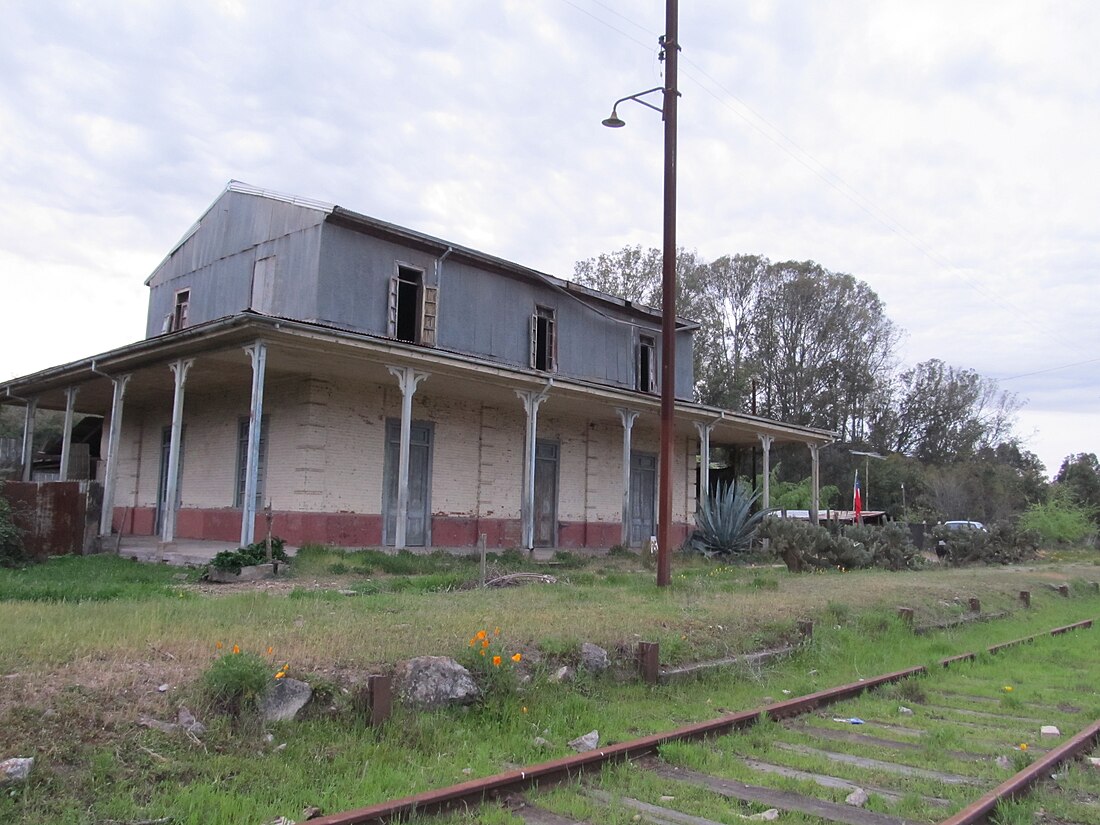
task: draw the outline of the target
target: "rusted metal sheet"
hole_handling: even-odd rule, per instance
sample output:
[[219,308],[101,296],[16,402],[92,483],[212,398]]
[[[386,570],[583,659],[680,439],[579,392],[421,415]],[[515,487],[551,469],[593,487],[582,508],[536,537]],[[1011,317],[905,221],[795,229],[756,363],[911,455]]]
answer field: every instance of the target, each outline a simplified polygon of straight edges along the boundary
[[93,549],[90,545],[97,532],[101,487],[94,482],[6,482],[3,486],[3,494],[11,504],[16,525],[23,531],[24,551],[34,560],[57,555],[82,554]]

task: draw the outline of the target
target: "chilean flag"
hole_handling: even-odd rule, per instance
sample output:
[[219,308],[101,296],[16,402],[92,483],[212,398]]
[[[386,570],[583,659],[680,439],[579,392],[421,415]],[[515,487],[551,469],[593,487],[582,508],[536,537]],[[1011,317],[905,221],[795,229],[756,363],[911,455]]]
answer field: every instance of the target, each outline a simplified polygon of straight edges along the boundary
[[855,474],[855,478],[853,492],[853,508],[854,514],[853,519],[853,523],[861,523],[862,503],[860,484],[857,470]]

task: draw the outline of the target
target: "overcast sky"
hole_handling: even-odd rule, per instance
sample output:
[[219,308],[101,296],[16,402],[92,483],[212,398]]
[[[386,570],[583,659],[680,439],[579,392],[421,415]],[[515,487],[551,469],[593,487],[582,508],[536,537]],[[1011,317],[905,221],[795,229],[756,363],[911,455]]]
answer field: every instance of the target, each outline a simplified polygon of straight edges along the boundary
[[[616,98],[663,84],[656,40],[664,27],[664,0],[321,0],[317,2],[72,2],[0,0],[0,380],[138,341],[144,334],[146,291],[143,280],[231,179],[340,205],[568,278],[575,261],[630,244],[661,245],[662,126],[658,114],[628,103],[619,110],[629,127],[613,131],[599,125]],[[708,258],[740,252],[816,262],[865,280],[886,302],[888,314],[907,334],[899,354],[904,365],[935,357],[998,379],[1027,402],[1017,430],[1053,473],[1069,452],[1100,452],[1100,330],[1096,284],[1100,247],[1100,3],[1032,0],[831,0],[827,3],[685,0],[682,4],[678,240]]]

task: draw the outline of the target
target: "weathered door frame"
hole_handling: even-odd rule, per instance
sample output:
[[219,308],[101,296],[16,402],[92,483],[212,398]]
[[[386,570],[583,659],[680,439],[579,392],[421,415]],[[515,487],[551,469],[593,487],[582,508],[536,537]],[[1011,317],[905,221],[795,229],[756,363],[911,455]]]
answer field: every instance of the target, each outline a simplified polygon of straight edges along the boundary
[[[630,476],[630,546],[639,546],[656,533],[656,484],[658,460],[657,454],[632,450],[630,456],[631,467]],[[648,491],[649,509],[648,518],[637,519],[637,514],[643,479],[648,479]],[[643,529],[646,523],[649,529]]]
[[[537,439],[535,449],[535,493],[532,505],[534,514],[533,525],[533,544],[538,547],[556,547],[558,539],[558,511],[560,492],[560,462],[561,456],[560,441],[556,439]],[[540,524],[544,523],[540,518],[541,509],[539,495],[541,490],[546,490],[545,486],[540,485],[540,479],[544,484],[548,482],[552,485],[552,499],[550,503],[549,536],[548,540],[540,541]],[[552,450],[552,457],[540,456],[540,451]],[[552,473],[550,478],[545,477],[548,470]]]

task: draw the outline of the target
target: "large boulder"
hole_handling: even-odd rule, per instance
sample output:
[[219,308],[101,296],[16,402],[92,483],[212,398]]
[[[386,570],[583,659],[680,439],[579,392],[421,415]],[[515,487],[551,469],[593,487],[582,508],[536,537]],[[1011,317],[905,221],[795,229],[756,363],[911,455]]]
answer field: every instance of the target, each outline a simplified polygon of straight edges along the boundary
[[422,709],[433,709],[454,705],[471,704],[480,697],[481,692],[468,670],[452,658],[446,657],[425,656],[407,660],[399,666],[395,676],[398,694],[405,704]]

